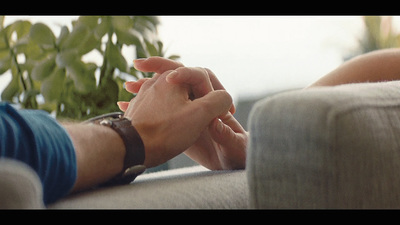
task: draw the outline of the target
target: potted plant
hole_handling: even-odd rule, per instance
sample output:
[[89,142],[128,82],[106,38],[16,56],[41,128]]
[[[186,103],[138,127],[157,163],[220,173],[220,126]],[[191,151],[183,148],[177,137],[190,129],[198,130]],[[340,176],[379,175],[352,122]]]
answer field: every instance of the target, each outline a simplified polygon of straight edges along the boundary
[[[137,79],[144,77],[151,77],[152,73],[142,73],[129,66],[121,50],[126,46],[134,46],[136,58],[142,58],[152,56],[164,56],[163,44],[157,37],[158,18],[151,16],[81,16],[72,22],[71,31],[67,26],[63,26],[57,37],[46,24],[40,23],[33,24],[25,20],[20,20],[4,27],[4,16],[0,16],[0,75],[11,72],[12,78],[10,82],[1,94],[2,101],[8,101],[19,105],[23,108],[46,110],[55,114],[58,119],[67,119],[82,120],[109,112],[118,111],[117,100],[129,101],[133,96],[122,88],[125,81]],[[102,63],[84,62],[83,56],[93,51],[97,51],[101,55]],[[167,58],[176,59],[180,56],[173,55]]]

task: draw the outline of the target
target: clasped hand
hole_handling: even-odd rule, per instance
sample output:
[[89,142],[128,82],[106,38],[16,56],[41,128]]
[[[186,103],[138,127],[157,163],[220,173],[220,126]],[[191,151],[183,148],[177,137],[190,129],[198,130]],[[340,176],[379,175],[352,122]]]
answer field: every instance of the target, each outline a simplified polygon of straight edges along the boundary
[[193,160],[210,169],[241,169],[245,168],[246,155],[247,133],[233,116],[235,109],[232,103],[232,99],[213,73],[209,69],[185,67],[178,62],[159,57],[152,57],[147,59],[135,60],[135,69],[145,72],[156,72],[152,79],[148,78],[126,83],[126,90],[132,93],[137,93],[136,97],[132,98],[130,102],[118,102],[119,107],[124,112],[124,116],[130,119],[142,138],[145,146],[145,165],[150,168],[163,163],[183,152]]

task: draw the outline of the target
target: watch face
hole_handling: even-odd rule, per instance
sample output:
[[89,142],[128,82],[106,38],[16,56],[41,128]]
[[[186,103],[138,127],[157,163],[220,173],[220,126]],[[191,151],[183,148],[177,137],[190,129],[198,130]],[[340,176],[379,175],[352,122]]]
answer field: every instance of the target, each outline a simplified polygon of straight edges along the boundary
[[111,127],[112,125],[112,121],[109,119],[104,119],[100,121],[99,124],[102,125]]

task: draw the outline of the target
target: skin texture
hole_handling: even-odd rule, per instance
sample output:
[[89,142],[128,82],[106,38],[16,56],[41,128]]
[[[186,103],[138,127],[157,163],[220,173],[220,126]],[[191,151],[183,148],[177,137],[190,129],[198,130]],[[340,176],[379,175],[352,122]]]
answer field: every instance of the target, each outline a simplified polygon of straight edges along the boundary
[[327,86],[331,86],[349,83],[375,82],[396,80],[400,79],[400,49],[388,49],[378,50],[358,56],[346,62],[336,69],[321,78],[311,85],[310,87]]

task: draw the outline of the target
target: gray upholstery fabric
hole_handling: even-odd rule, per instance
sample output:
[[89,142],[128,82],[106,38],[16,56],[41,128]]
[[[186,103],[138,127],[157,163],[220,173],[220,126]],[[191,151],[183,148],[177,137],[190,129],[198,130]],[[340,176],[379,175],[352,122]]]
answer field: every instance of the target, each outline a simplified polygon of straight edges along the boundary
[[4,159],[0,159],[0,209],[40,209],[45,207],[42,200],[42,187],[39,178],[35,172],[29,167],[25,164],[14,160]]
[[292,91],[277,95],[258,102],[251,112],[249,126],[251,139],[249,145],[247,161],[247,174],[251,208],[400,208],[400,82],[356,84]]
[[200,166],[191,167],[140,175],[134,182],[129,185],[125,185],[105,188],[101,188],[84,192],[70,196],[59,201],[48,207],[54,209],[77,209],[81,208],[88,209],[203,209],[248,208],[248,188],[246,180],[246,175],[244,170],[232,171],[210,171]]

